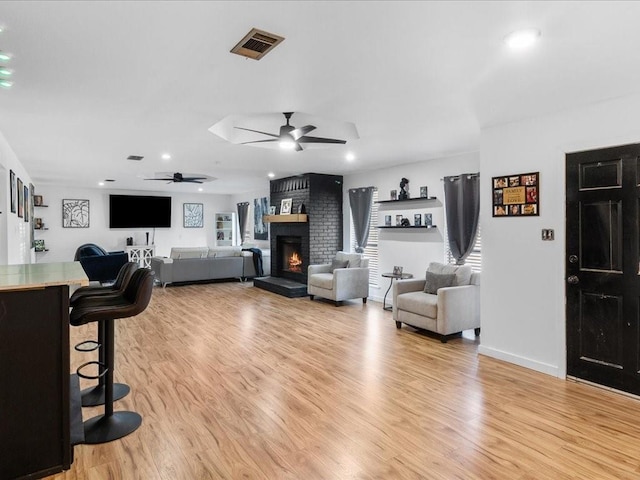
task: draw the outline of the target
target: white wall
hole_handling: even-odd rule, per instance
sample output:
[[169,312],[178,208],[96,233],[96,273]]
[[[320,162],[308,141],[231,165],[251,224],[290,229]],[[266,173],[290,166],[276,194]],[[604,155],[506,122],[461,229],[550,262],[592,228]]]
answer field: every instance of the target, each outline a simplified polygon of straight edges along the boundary
[[[640,142],[637,114],[640,109],[640,96],[635,95],[569,111],[482,130],[480,155],[481,185],[481,211],[483,230],[483,272],[481,294],[482,331],[480,352],[560,377],[566,375],[565,296],[565,153]],[[491,218],[491,177],[530,172],[540,171],[540,216],[525,218]],[[555,228],[555,242],[541,242],[541,228]]]
[[247,225],[247,229],[249,233],[249,239],[247,240],[247,244],[251,244],[263,250],[267,250],[270,249],[270,243],[269,239],[265,240],[256,240],[254,237],[254,199],[265,197],[268,199],[270,198],[270,183],[266,178],[264,188],[254,191],[231,195],[231,203],[233,210],[237,212],[237,203],[249,202],[249,208]]
[[6,253],[0,256],[1,263],[14,264],[18,264],[31,263],[33,255],[31,247],[30,230],[30,223],[24,222],[24,218],[17,217],[17,206],[16,213],[11,213],[10,208],[11,195],[9,185],[10,171],[14,171],[16,178],[16,184],[19,177],[27,188],[31,182],[31,178],[2,134],[0,132],[0,163],[6,171],[6,181],[0,187],[1,194],[4,195],[4,203],[6,207],[2,214],[6,218],[0,221],[6,222],[6,230],[4,223],[0,231],[5,232],[6,238],[0,244],[3,245]]
[[[150,234],[149,244],[153,242],[153,229],[146,228],[128,229],[109,229],[109,194],[158,195],[172,197],[172,228],[155,228],[155,237],[156,255],[168,256],[172,247],[215,246],[215,226],[214,217],[215,213],[237,211],[229,196],[197,193],[180,193],[112,190],[106,189],[78,189],[45,185],[36,186],[36,194],[41,195],[48,208],[36,208],[36,216],[42,217],[47,231],[36,231],[36,238],[44,239],[48,252],[36,254],[38,263],[48,262],[72,261],[77,247],[85,243],[95,243],[108,251],[123,250],[126,244],[126,237],[134,237],[134,244],[142,245],[146,243],[146,231]],[[62,199],[88,199],[90,203],[90,228],[62,228]],[[203,203],[204,211],[204,228],[183,228],[183,203]]]
[[[348,250],[350,234],[350,211],[348,191],[351,188],[371,186],[377,187],[379,192],[379,200],[389,200],[391,190],[400,190],[399,183],[403,177],[408,178],[410,198],[419,197],[421,186],[428,186],[428,195],[437,197],[438,201],[426,206],[420,202],[419,208],[415,208],[415,204],[380,204],[379,224],[384,226],[384,215],[392,215],[392,224],[395,225],[395,214],[403,214],[413,224],[413,213],[433,213],[433,224],[439,227],[433,231],[380,230],[379,257],[380,273],[392,271],[394,265],[403,266],[405,272],[411,273],[416,277],[422,277],[430,261],[444,262],[444,210],[443,205],[444,189],[441,179],[445,176],[479,172],[479,153],[476,152],[457,156],[411,163],[373,171],[348,175],[344,177],[344,249]],[[379,287],[370,287],[370,298],[381,302],[389,284],[387,279],[380,278]]]

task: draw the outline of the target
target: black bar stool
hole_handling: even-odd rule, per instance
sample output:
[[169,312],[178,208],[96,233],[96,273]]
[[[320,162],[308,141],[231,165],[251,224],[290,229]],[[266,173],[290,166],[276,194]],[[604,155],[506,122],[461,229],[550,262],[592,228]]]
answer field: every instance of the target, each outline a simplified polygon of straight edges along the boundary
[[[85,366],[105,364],[104,353],[104,325],[98,321],[98,340],[87,340],[79,343],[74,347],[77,351],[88,352],[99,349],[99,357],[98,361],[87,362],[78,368],[78,375],[85,378],[98,380],[98,385],[81,390],[82,407],[103,405],[105,401],[105,381],[103,371],[99,372],[97,376],[85,375],[81,371]],[[129,283],[133,274],[138,269],[139,264],[135,262],[128,262],[121,267],[113,286],[88,286],[77,289],[70,298],[71,307],[81,306],[89,298],[99,297],[104,298],[117,296],[122,294]],[[116,382],[113,386],[113,400],[116,401],[125,397],[130,391],[130,386]]]
[[109,296],[102,298],[97,297],[89,298],[72,309],[70,316],[71,325],[77,326],[92,322],[98,322],[104,329],[104,364],[100,373],[104,375],[105,389],[105,407],[104,414],[90,419],[84,422],[85,438],[85,443],[92,444],[104,443],[121,438],[135,431],[141,424],[142,418],[138,413],[129,411],[113,412],[113,382],[115,347],[115,334],[114,323],[115,319],[132,317],[144,311],[148,305],[152,294],[154,278],[154,272],[144,267],[135,271],[129,283],[122,294],[116,297]]

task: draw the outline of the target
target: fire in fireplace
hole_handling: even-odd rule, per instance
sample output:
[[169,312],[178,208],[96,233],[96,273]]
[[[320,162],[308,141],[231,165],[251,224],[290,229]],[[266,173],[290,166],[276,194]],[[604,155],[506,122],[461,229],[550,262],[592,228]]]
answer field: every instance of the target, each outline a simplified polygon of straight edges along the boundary
[[301,237],[291,236],[278,236],[278,251],[280,262],[279,269],[281,274],[302,274],[305,267],[303,259]]

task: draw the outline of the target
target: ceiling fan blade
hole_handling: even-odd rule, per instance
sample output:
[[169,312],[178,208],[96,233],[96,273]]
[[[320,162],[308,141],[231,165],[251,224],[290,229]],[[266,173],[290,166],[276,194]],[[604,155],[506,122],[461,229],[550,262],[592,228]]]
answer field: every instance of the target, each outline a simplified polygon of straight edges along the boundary
[[265,135],[277,138],[280,136],[278,135],[266,132],[256,130],[240,127],[234,127],[234,128],[246,131],[248,131]]
[[320,143],[341,144],[346,144],[346,140],[343,140],[327,138],[315,137],[303,136],[296,141],[302,143]]
[[199,180],[195,179],[187,178],[182,180],[183,183],[195,183],[202,184],[203,182]]
[[302,146],[298,143],[296,141],[295,146],[295,151],[301,151],[303,150]]
[[318,128],[312,125],[307,125],[293,130],[289,133],[294,139],[295,140],[297,140],[305,135],[310,132]]
[[279,141],[279,138],[273,138],[275,139],[271,139],[256,141],[242,142],[239,144],[247,144],[260,143],[271,142],[275,142]]
[[162,181],[173,181],[173,179],[165,178],[145,178],[144,180]]

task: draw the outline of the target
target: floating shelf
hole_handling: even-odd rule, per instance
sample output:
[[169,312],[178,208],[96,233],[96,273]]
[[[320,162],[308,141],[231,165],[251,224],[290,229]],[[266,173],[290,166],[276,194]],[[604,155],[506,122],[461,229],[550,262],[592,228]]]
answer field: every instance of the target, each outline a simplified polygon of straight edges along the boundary
[[403,202],[424,201],[430,201],[437,200],[437,197],[414,197],[416,198],[411,198],[403,200],[382,200],[375,203],[381,204],[379,203],[399,203]]
[[48,230],[50,229],[46,227],[42,228],[35,228],[34,226],[34,230]]
[[36,253],[41,253],[50,251],[48,250],[50,249],[45,249],[43,250],[35,250]]
[[286,214],[284,215],[264,215],[262,220],[266,223],[304,223],[308,222],[308,214]]
[[436,224],[431,226],[378,226],[378,228],[383,229],[435,229],[437,228]]
[[34,205],[35,208],[39,208],[44,207],[42,208],[46,207],[49,207],[49,205]]

